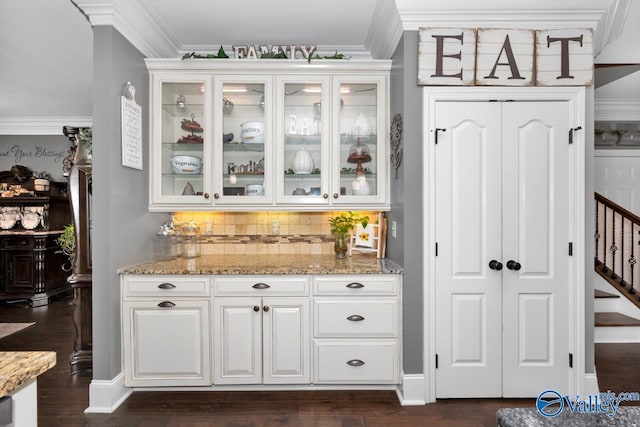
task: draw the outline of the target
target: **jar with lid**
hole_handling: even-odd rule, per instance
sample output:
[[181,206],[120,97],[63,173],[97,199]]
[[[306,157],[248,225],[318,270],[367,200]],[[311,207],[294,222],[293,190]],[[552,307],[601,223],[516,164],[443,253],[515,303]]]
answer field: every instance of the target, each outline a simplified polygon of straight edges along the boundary
[[195,222],[191,222],[184,225],[182,229],[182,240],[183,256],[187,258],[194,258],[200,256],[200,244],[199,240],[200,234],[200,229]]
[[169,260],[176,257],[175,245],[174,244],[175,232],[168,224],[164,224],[159,229],[156,234],[154,242],[154,258],[158,260]]

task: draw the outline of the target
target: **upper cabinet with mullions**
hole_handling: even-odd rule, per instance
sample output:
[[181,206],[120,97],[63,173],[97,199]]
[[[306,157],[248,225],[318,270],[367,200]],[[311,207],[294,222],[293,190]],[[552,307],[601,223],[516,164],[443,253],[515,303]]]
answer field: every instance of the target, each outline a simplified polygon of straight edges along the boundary
[[388,98],[389,61],[330,61],[246,60],[191,60],[185,61],[152,59],[146,61],[150,72],[151,97],[150,180],[150,211],[202,210],[276,210],[389,209]]

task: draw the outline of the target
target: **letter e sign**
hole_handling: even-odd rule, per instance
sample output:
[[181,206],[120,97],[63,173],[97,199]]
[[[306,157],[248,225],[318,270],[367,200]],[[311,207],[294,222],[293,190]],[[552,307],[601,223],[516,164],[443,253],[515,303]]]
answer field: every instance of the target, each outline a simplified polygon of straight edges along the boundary
[[476,39],[476,29],[434,28],[419,28],[418,80],[419,85],[474,85]]
[[593,76],[592,29],[562,29],[558,30],[536,30],[536,43],[537,63],[536,84],[540,86],[588,86],[592,84]]

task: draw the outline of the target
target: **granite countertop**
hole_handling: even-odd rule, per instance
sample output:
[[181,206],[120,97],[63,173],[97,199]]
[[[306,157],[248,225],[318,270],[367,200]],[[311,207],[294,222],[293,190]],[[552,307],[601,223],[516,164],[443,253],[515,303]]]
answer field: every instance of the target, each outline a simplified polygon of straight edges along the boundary
[[53,367],[56,363],[56,353],[52,351],[16,351],[14,352],[0,352],[0,397],[7,396],[24,384]]
[[640,407],[636,406],[619,406],[613,418],[604,413],[571,413],[566,407],[561,413],[554,417],[545,417],[537,413],[537,409],[527,408],[502,408],[497,411],[497,426],[502,427],[593,427],[601,426],[613,427],[617,426],[624,427],[638,426],[640,417]]
[[152,275],[187,275],[191,274],[212,275],[298,275],[307,274],[311,275],[334,274],[400,274],[403,270],[399,265],[388,259],[379,259],[371,255],[358,254],[344,259],[339,259],[334,255],[205,255],[192,259],[181,258],[165,261],[149,261],[122,268],[117,272],[121,274]]

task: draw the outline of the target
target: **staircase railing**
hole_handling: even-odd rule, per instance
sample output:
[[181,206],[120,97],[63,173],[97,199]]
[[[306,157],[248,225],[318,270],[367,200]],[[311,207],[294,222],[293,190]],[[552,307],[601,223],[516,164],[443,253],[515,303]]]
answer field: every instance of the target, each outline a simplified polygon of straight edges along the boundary
[[640,256],[640,217],[601,195],[595,192],[595,269],[608,281],[636,305],[640,307],[640,268],[637,261]]

